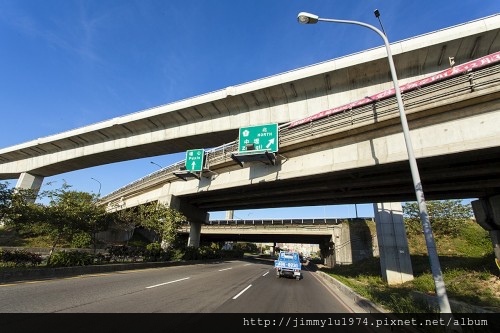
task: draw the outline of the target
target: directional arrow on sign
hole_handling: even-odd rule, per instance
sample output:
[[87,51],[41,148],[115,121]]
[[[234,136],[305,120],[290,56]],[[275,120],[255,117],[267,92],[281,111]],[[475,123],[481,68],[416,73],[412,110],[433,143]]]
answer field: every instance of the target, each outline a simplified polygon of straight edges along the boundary
[[[278,128],[278,124],[267,124],[261,125],[240,128],[239,137],[238,151],[241,153],[255,153],[267,151],[273,153],[278,151],[278,142],[279,144],[278,136],[279,132]],[[247,147],[251,146],[251,148]]]
[[196,149],[192,150],[187,150],[186,155],[185,166],[188,171],[202,171],[203,169],[204,155],[204,150],[202,149]]
[[266,146],[266,147],[268,150],[271,146],[272,145],[275,143],[275,138],[273,138],[269,140],[267,145]]

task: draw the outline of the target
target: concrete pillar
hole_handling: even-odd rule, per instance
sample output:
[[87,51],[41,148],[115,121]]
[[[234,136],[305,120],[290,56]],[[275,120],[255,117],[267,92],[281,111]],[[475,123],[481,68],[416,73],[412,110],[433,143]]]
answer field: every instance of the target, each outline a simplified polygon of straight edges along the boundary
[[489,232],[493,247],[497,263],[500,262],[500,195],[497,195],[473,201],[471,203],[477,223]]
[[334,228],[332,238],[334,243],[335,249],[336,263],[340,265],[345,265],[353,263],[352,259],[352,255],[350,237],[350,228],[348,223],[341,223],[338,227]]
[[336,264],[337,260],[336,256],[336,252],[334,236],[333,235],[329,238],[324,237],[318,245],[319,245],[322,263],[326,266],[329,267],[334,267]]
[[491,230],[489,231],[495,255],[498,268],[500,269],[500,230]]
[[207,211],[201,210],[196,207],[191,205],[181,198],[173,195],[167,195],[159,199],[159,202],[167,205],[167,206],[180,212],[185,216],[190,223],[190,233],[188,241],[188,246],[199,247],[200,241],[201,229],[201,225],[207,222],[209,218]]
[[201,226],[203,225],[200,223],[191,223],[190,226],[190,231],[188,241],[188,246],[194,247],[198,248],[200,244]]
[[39,191],[42,185],[44,178],[43,176],[36,175],[25,172],[20,175],[15,187],[17,189],[30,189],[34,191],[34,194],[38,194]]
[[413,280],[413,274],[408,244],[402,211],[402,207],[401,203],[376,203],[374,207],[377,236],[379,248],[382,277],[386,280],[389,285],[401,284],[407,281]]
[[335,254],[336,264],[342,265],[351,264],[358,262],[361,260],[374,256],[373,251],[372,236],[369,228],[365,220],[361,219],[352,219],[352,220],[344,222],[334,229],[332,237],[335,247]]
[[326,255],[324,259],[324,265],[328,267],[335,267],[336,263],[336,262],[335,246],[333,236],[329,241],[325,243],[325,253]]
[[234,210],[230,210],[226,211],[226,220],[230,220],[234,219]]

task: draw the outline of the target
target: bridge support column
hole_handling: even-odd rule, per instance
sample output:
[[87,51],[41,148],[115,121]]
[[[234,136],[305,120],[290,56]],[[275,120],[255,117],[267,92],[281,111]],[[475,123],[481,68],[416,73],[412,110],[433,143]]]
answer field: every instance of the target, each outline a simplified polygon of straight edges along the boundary
[[44,178],[43,176],[36,175],[25,172],[20,175],[15,187],[17,189],[30,189],[34,191],[34,194],[38,194],[39,191],[42,185]]
[[482,198],[471,202],[475,217],[478,224],[482,227],[489,232],[497,262],[500,269],[500,195],[497,195],[486,198]]
[[356,263],[366,258],[369,258],[374,256],[372,235],[368,226],[364,219],[353,219],[342,223],[333,229],[333,237],[335,257],[335,264],[343,265]]
[[188,246],[198,248],[200,244],[201,228],[202,224],[200,223],[191,223],[190,226],[190,231],[188,241]]
[[324,242],[325,243],[320,244],[320,250],[322,258],[323,264],[328,267],[334,267],[336,264],[336,257],[335,246],[333,236],[329,240]]
[[402,207],[401,203],[378,203],[374,205],[375,218],[380,257],[382,277],[390,285],[400,284],[413,279],[413,274],[408,244],[402,211]]
[[188,242],[188,246],[199,247],[200,244],[201,226],[209,220],[209,214],[205,211],[201,210],[196,207],[191,205],[181,198],[173,195],[167,195],[159,199],[159,202],[168,205],[170,208],[175,209],[183,214],[187,219],[190,223],[190,232]]

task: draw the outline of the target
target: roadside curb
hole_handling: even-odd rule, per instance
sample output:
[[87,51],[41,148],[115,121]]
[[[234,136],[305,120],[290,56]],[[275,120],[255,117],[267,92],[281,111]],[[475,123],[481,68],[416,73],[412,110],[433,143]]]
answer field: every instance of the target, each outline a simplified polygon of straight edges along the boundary
[[352,289],[328,274],[318,270],[316,272],[320,278],[324,280],[328,283],[332,285],[344,295],[346,296],[367,313],[387,313],[390,312],[386,310],[372,302],[369,299],[365,298],[358,294]]
[[[380,314],[390,321],[399,319],[394,314],[389,311],[356,293],[355,291],[338,280],[324,272],[318,270],[316,272],[320,278],[334,287],[344,295],[352,300],[356,306],[362,309],[365,313],[372,314]],[[394,326],[390,325],[387,327],[377,327],[377,332],[390,333],[421,333],[413,327],[405,326]],[[380,321],[380,317],[378,317]]]

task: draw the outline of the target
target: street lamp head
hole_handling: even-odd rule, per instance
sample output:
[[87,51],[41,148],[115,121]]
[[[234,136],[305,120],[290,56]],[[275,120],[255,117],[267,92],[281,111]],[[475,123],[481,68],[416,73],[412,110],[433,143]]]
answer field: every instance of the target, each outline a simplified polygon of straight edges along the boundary
[[314,24],[318,22],[319,18],[319,16],[310,13],[304,12],[300,12],[297,17],[298,22],[302,24]]

